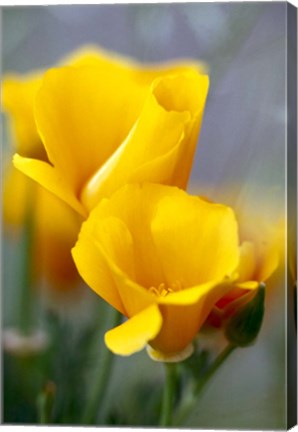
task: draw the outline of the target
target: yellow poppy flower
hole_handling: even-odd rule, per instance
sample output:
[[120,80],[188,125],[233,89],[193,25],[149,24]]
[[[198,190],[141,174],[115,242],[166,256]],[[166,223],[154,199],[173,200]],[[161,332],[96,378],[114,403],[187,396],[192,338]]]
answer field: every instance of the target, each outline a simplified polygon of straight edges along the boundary
[[[37,130],[34,115],[34,103],[36,95],[42,83],[43,76],[45,71],[40,70],[34,72],[24,74],[10,73],[5,75],[2,84],[2,106],[4,111],[9,114],[10,127],[14,145],[20,155],[39,159],[43,160],[47,160],[46,152],[44,147],[41,143],[40,137]],[[137,67],[134,63],[116,56],[92,46],[86,46],[72,53],[60,61],[56,66],[70,65],[72,66],[95,65],[108,71],[117,70],[121,73],[125,74]],[[145,79],[152,80],[157,76],[170,73],[174,70],[183,72],[192,66],[192,62],[188,62],[184,67],[184,63],[166,64],[159,69],[147,66]],[[193,67],[204,70],[204,66],[197,63],[193,63]]]
[[[61,123],[56,119],[53,124],[57,126],[54,132],[59,133],[59,127],[66,125],[73,134],[61,144],[66,146],[67,157],[67,145],[79,144],[79,138],[82,138],[81,147],[82,155],[74,154],[74,161],[81,160],[84,168],[84,160],[90,158],[90,165],[98,169],[97,149],[90,153],[87,146],[90,132],[91,145],[98,139],[99,145],[109,139],[110,131],[104,128],[107,119],[103,115],[106,111],[106,100],[102,101],[101,96],[105,95],[109,99],[107,92],[117,84],[127,97],[119,98],[129,105],[141,104],[141,100],[155,78],[161,76],[181,74],[205,69],[201,64],[189,62],[170,63],[159,66],[150,65],[142,67],[134,63],[93,47],[85,47],[64,59],[61,63],[72,67],[54,70],[51,74],[57,82],[57,91],[63,83],[64,78],[68,81],[68,72],[73,78],[66,90],[65,99],[70,96],[73,89],[80,99],[74,99],[71,109],[60,104],[58,111]],[[35,199],[36,241],[35,254],[38,258],[39,265],[35,267],[53,281],[53,287],[69,287],[64,282],[77,279],[77,273],[70,256],[70,249],[75,242],[81,221],[60,199],[56,199],[44,189],[36,186]],[[5,77],[3,84],[3,108],[8,114],[15,146],[19,154],[24,157],[20,161],[21,166],[29,169],[29,176],[34,177],[35,160],[32,160],[33,169],[28,158],[36,158],[45,168],[45,173],[53,171],[48,164],[49,160],[37,129],[34,113],[34,101],[41,85],[43,72],[39,71],[32,74],[21,75],[11,74]],[[23,225],[28,189],[33,187],[24,175],[10,168],[6,173],[4,183],[4,222],[12,226]],[[131,177],[138,176],[138,168],[146,179],[153,166],[164,168],[163,172],[171,171],[175,162],[174,158],[182,149],[182,142],[174,142],[172,148],[165,149],[167,143],[158,136],[157,141],[159,145],[163,146],[161,154],[153,155],[153,149],[148,148],[143,160],[149,159],[140,168],[136,165]],[[84,94],[84,81],[76,82],[76,78],[85,80],[84,70],[75,72],[74,67],[81,68],[85,66],[93,78],[92,85],[99,87],[103,77],[109,78],[102,88],[98,88],[92,99],[92,90],[87,84],[88,92]],[[50,110],[55,110],[55,103],[60,101],[48,86],[52,81],[47,78],[39,98],[48,97]],[[154,114],[168,125],[181,115],[177,113],[167,117],[165,107],[163,116],[159,116],[158,106]],[[167,100],[170,109],[179,103],[179,88],[176,95]],[[130,157],[131,150],[129,147],[122,158],[122,169],[126,169],[125,165]],[[107,111],[114,119],[113,104],[119,97],[114,92],[111,105]],[[190,145],[183,158],[191,160],[194,148]],[[90,104],[89,121],[80,120],[80,108],[85,116]],[[107,157],[102,145],[99,154],[99,164]],[[180,102],[186,104],[188,108],[193,109],[186,99],[190,95],[185,95]],[[134,164],[139,162],[135,158],[141,158],[142,146],[138,154],[134,153]],[[132,88],[136,89],[137,101],[132,100],[134,95],[128,91]],[[162,130],[165,125],[161,124],[156,127],[155,134]],[[87,181],[85,195],[90,195],[90,187]],[[63,188],[64,180],[58,178],[58,186]],[[170,137],[173,137],[181,125],[177,125]],[[41,124],[46,113],[41,109]],[[141,127],[146,128],[146,120],[143,118]],[[181,179],[188,173],[181,169]],[[103,122],[94,125],[101,116]],[[140,129],[134,140],[140,139]],[[78,140],[73,140],[73,135],[78,133]],[[130,83],[129,89],[120,85]],[[80,131],[75,131],[75,120]],[[150,159],[150,150],[152,158],[157,156],[152,163]],[[70,110],[69,115],[65,115],[65,110]],[[54,189],[57,178],[54,174]],[[93,75],[99,71],[98,79]],[[58,175],[66,173],[67,169],[62,173],[58,170]],[[96,70],[90,71],[91,64]],[[76,87],[82,91],[78,95]],[[119,126],[111,128],[114,132]],[[192,125],[189,121],[189,129],[189,133]],[[107,143],[115,146],[117,143]],[[99,133],[98,138],[93,135]],[[115,121],[119,121],[115,112],[116,117]],[[105,131],[102,137],[101,131]],[[165,166],[169,161],[169,167]],[[48,188],[52,191],[52,185]],[[64,97],[61,93],[62,102]]]
[[181,359],[192,351],[188,348],[216,302],[231,289],[231,284],[235,277],[234,272],[238,265],[239,255],[237,224],[232,210],[226,206],[210,203],[197,197],[193,197],[178,188],[147,183],[143,185],[126,185],[109,198],[103,200],[96,206],[82,226],[78,241],[72,252],[79,272],[87,284],[106,301],[128,318],[126,322],[106,333],[105,340],[108,347],[116,354],[129,355],[140,350],[148,343],[152,346],[151,353],[156,351],[161,359]]
[[48,161],[15,156],[14,163],[17,168],[67,203],[84,217],[104,197],[110,196],[113,192],[126,183],[145,181],[177,185],[182,188],[186,187],[194,154],[208,90],[208,76],[200,74],[204,68],[199,64],[183,62],[155,67],[151,65],[142,67],[133,63],[99,54],[93,54],[88,56],[88,61],[50,70],[46,73],[35,100],[35,118],[38,131],[46,150]]

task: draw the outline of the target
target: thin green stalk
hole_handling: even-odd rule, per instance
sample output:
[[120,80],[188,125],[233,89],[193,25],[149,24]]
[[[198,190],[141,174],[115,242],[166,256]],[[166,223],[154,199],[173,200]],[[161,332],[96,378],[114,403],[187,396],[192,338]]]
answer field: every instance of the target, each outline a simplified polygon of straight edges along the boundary
[[37,399],[37,406],[39,419],[39,423],[42,424],[49,424],[51,423],[52,415],[52,411],[56,388],[53,382],[48,382],[46,386],[42,392],[39,395]]
[[181,407],[177,413],[175,420],[175,425],[179,426],[183,423],[185,419],[189,416],[191,412],[197,404],[197,397],[201,392],[204,387],[210,379],[224,362],[230,355],[234,350],[236,346],[230,343],[218,356],[209,368],[202,378],[197,384],[194,389],[192,397],[185,402]]
[[163,396],[161,413],[160,422],[160,427],[168,427],[172,425],[173,412],[173,408],[175,397],[176,384],[177,380],[176,369],[176,363],[165,363],[166,379]]
[[201,390],[213,375],[224,362],[230,355],[234,350],[236,346],[232,344],[229,344],[218,356],[213,363],[204,376],[199,382],[195,389],[195,395],[199,394]]
[[[101,352],[102,358],[102,365],[99,371],[99,373],[92,389],[90,397],[86,406],[82,421],[86,425],[90,425],[95,423],[97,419],[98,408],[102,403],[112,371],[114,361],[114,354],[106,348]],[[114,327],[120,324],[121,320],[121,314],[117,310],[113,310],[110,326]]]
[[20,275],[20,301],[19,324],[21,332],[25,334],[29,333],[31,329],[32,319],[32,270],[34,226],[33,213],[34,210],[33,205],[33,192],[29,186],[27,196],[27,203],[21,243],[21,259],[19,275]]

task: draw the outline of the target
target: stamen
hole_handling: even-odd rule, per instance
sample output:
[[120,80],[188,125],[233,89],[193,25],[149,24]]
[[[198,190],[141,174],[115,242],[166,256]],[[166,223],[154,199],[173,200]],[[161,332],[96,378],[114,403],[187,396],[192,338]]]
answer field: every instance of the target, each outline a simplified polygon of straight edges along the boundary
[[182,290],[183,288],[181,281],[177,280],[176,280],[168,286],[167,287],[165,283],[160,283],[158,287],[157,288],[153,286],[148,289],[148,291],[152,293],[153,295],[158,296],[166,297],[169,294]]

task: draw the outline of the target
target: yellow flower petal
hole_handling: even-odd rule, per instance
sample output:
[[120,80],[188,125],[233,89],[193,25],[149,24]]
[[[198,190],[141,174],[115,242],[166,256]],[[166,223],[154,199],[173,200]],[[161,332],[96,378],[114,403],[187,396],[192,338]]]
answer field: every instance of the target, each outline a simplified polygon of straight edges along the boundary
[[[195,150],[202,121],[203,113],[207,97],[209,86],[209,79],[207,75],[199,74],[192,71],[182,77],[178,75],[168,79],[165,83],[161,80],[155,91],[156,97],[167,103],[166,108],[169,110],[188,110],[191,115],[191,119],[186,126],[184,133],[184,139],[181,144],[180,149],[180,153],[174,173],[170,184],[185,189],[187,185],[194,156]],[[175,90],[170,92],[171,85]]]
[[175,292],[172,292],[166,296],[162,296],[158,297],[158,304],[163,305],[185,306],[192,305],[201,301],[205,301],[206,295],[213,290],[216,295],[216,290],[221,290],[221,292],[227,292],[230,290],[237,278],[237,272],[231,277],[212,280],[212,281]]
[[75,196],[69,186],[65,181],[63,177],[49,164],[45,162],[33,159],[25,158],[15,154],[13,160],[14,166],[29,177],[34,180],[38,181],[44,188],[48,190],[68,204],[82,216],[86,216],[86,212],[80,202]]
[[[78,270],[83,279],[93,290],[116,309],[120,311],[122,314],[127,315],[127,313],[117,289],[113,276],[102,252],[103,248],[99,241],[95,238],[94,226],[91,219],[91,224],[84,222],[77,242],[75,246],[72,250],[72,255]],[[108,239],[104,232],[100,238],[104,238]],[[126,242],[127,238],[121,240],[122,244]],[[118,240],[120,240],[119,235],[115,233]]]
[[[46,160],[46,153],[39,136],[34,117],[34,103],[36,95],[42,83],[43,71],[40,70],[33,73],[23,74],[11,74],[5,75],[2,85],[2,105],[3,109],[9,116],[14,144],[18,152],[23,156],[36,158]],[[98,67],[112,68],[119,67],[119,62],[109,56],[108,53],[101,50],[94,46],[86,46],[77,50],[60,61],[59,64],[64,65],[80,66],[95,65]]]
[[[62,291],[73,290],[75,284],[78,284],[81,280],[71,255],[71,249],[76,240],[82,222],[81,217],[66,204],[52,194],[35,183],[34,212],[33,216],[34,220],[34,271],[39,275],[44,276],[51,285],[51,290]],[[26,178],[26,180],[32,183],[30,179]]]
[[[4,111],[9,114],[16,147],[19,153],[24,156],[40,158],[44,159],[46,155],[37,132],[34,117],[33,108],[35,96],[42,82],[42,76],[44,72],[41,70],[33,73],[25,74],[11,74],[5,75],[2,85],[2,104]],[[136,62],[111,52],[101,49],[94,45],[86,45],[69,54],[56,64],[59,65],[69,65],[76,67],[92,65],[110,72],[133,76],[133,79],[143,85],[149,85],[157,76],[161,76],[179,72],[182,73],[192,70],[196,70],[201,73],[206,73],[206,66],[202,63],[191,60],[177,61],[173,61],[162,64],[156,64],[140,65]]]
[[[108,196],[122,185],[131,182],[131,178],[136,177],[134,173],[136,169],[140,172],[143,165],[171,151],[173,147],[180,144],[184,137],[185,129],[191,118],[189,110],[190,110],[188,101],[189,95],[186,88],[188,81],[185,77],[181,77],[175,81],[175,85],[170,85],[168,81],[173,81],[173,78],[165,78],[152,85],[152,92],[147,99],[135,126],[125,141],[117,151],[116,157],[112,156],[110,161],[97,172],[86,185],[83,191],[82,198],[84,204],[90,209],[98,202],[101,197]],[[180,105],[168,102],[174,91],[178,88],[184,96],[181,95]],[[162,179],[165,177],[162,169],[166,170],[168,175],[168,166],[163,167],[159,166],[159,172],[153,171],[152,176]],[[158,88],[165,86],[164,94],[157,96],[156,94]],[[167,180],[169,183],[174,174]],[[192,95],[195,99],[196,92]],[[177,158],[173,163],[177,164]]]
[[251,280],[252,277],[254,277],[256,269],[256,250],[255,245],[251,242],[246,241],[241,244],[240,249],[240,258],[238,270],[239,276],[239,281],[242,282],[246,281]]
[[105,343],[110,350],[116,354],[125,356],[130,355],[143,349],[149,341],[153,339],[159,333],[162,323],[162,317],[157,306],[156,305],[152,305],[135,315],[127,321],[119,326],[109,331],[105,335]]
[[266,282],[276,270],[279,264],[280,246],[280,230],[276,227],[270,226],[266,224],[261,219],[257,229],[246,221],[243,225],[247,232],[245,235],[246,238],[250,238],[251,241],[247,241],[243,242],[240,248],[239,279],[236,286],[246,289],[254,289],[258,287],[260,282]]
[[135,121],[142,105],[146,88],[139,85],[126,75],[120,75],[110,70],[94,67],[84,66],[86,67],[74,68],[68,67],[50,70],[45,74],[43,83],[36,97],[35,115],[38,129],[50,160],[56,170],[60,172],[70,184],[77,196],[86,181],[106,160],[117,148],[124,139]]
[[191,166],[198,134],[198,130],[201,120],[208,89],[208,78],[202,75],[190,74],[173,76],[158,79],[151,85],[151,93],[148,98],[137,122],[127,138],[110,158],[91,178],[86,184],[82,192],[81,200],[89,211],[104,196],[108,196],[122,185],[136,181],[149,181],[186,187]]
[[[150,229],[150,221],[155,211],[158,200],[165,192],[162,187],[153,185],[146,185],[142,186],[135,184],[125,186],[112,195],[112,199],[105,199],[91,212],[87,223],[98,224],[100,220],[112,217],[121,219],[133,237],[134,253],[137,265],[135,267],[135,282],[142,286],[147,287],[158,284],[163,279],[163,275],[161,266],[157,256]],[[168,188],[170,194],[172,189]]]
[[[82,277],[99,295],[127,316],[131,316],[139,312],[156,301],[149,293],[143,287],[134,282],[135,278],[135,254],[133,240],[129,231],[125,224],[118,218],[112,216],[101,219],[100,211],[103,204],[95,208],[91,213],[87,221],[83,224],[78,241],[72,252],[75,262]],[[97,265],[95,266],[96,255],[97,257]],[[101,268],[100,269],[97,275],[97,268]],[[85,258],[88,253],[88,259]]]
[[165,283],[170,287],[177,283],[183,288],[190,287],[210,281],[224,278],[232,273],[237,267],[239,258],[237,225],[234,214],[230,208],[217,204],[209,203],[196,197],[191,197],[182,191],[177,191],[174,198],[166,196],[160,201],[156,212],[151,224],[152,233],[158,254],[158,258],[162,265],[165,277]]
[[126,311],[126,316],[132,316],[138,313],[145,308],[152,304],[156,303],[155,297],[149,293],[146,289],[135,282],[124,273],[115,263],[110,257],[108,253],[107,254],[103,248],[102,253],[109,268],[111,272],[112,277],[117,287],[118,292]]
[[[116,58],[105,58],[103,53],[88,48],[84,53],[71,57],[67,60],[72,66],[51,69],[45,74],[42,84],[35,97],[35,118],[39,135],[45,147],[48,159],[56,175],[48,175],[49,169],[44,165],[39,165],[39,173],[34,179],[78,210],[78,206],[74,204],[74,200],[81,200],[86,211],[90,211],[100,199],[109,195],[124,184],[136,181],[151,181],[185,187],[188,179],[208,90],[208,77],[200,74],[202,67],[196,63],[176,63],[160,66],[142,67],[132,62],[121,62]],[[23,170],[29,177],[31,170]],[[47,171],[43,176],[42,167]],[[22,170],[22,163],[17,166]],[[59,183],[63,190],[59,191]]]
[[272,239],[269,243],[261,247],[259,259],[261,263],[259,270],[257,274],[257,280],[261,282],[265,282],[274,273],[278,266],[280,261],[279,256],[280,249],[276,241],[276,239]]
[[[241,245],[239,249],[240,253],[240,259],[237,271],[238,277],[234,284],[233,289],[220,299],[213,311],[209,321],[211,325],[219,326],[223,324],[228,317],[233,315],[239,308],[244,303],[253,295],[253,291],[257,289],[261,282],[267,282],[276,269],[279,263],[279,256],[280,248],[278,244],[280,240],[280,236],[281,232],[275,227],[269,225],[261,219],[257,219],[257,223],[254,217],[242,214],[243,222],[244,223],[240,224],[242,237],[249,240],[245,240]],[[217,313],[219,309],[223,316],[217,320]]]
[[[206,319],[217,301],[231,289],[231,281],[223,282],[218,281],[217,283],[207,284],[190,289],[185,290],[175,294],[170,294],[164,299],[159,299],[160,310],[163,317],[163,326],[158,336],[150,343],[152,347],[165,353],[176,353],[182,351],[186,346],[190,344]],[[171,297],[176,296],[175,302],[171,302]]]

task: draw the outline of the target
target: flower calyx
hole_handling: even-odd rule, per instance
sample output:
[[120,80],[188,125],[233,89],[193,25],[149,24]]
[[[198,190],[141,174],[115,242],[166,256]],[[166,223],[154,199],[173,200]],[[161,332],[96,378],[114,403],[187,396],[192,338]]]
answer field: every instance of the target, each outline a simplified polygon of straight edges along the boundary
[[264,313],[265,290],[266,286],[263,282],[261,282],[253,299],[243,305],[228,321],[226,325],[225,334],[228,340],[234,345],[240,347],[245,347],[253,344],[259,333],[262,324]]

